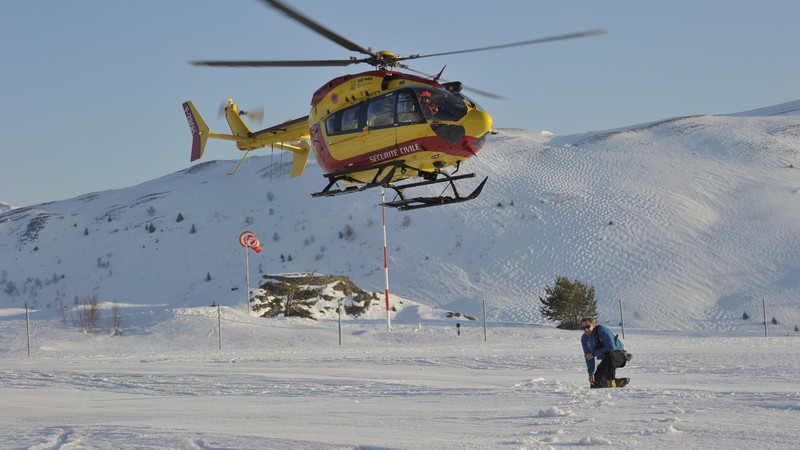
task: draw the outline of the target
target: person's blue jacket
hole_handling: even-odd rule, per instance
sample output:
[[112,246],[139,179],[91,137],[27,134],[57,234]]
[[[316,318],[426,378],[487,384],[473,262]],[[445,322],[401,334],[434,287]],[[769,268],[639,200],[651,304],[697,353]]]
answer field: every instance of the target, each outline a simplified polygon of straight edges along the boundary
[[[596,359],[602,359],[609,351],[616,350],[622,350],[624,346],[621,340],[617,339],[616,337],[608,327],[600,325],[596,325],[592,333],[588,335],[584,333],[581,338],[581,342],[584,354],[592,353]],[[595,368],[595,359],[586,360],[586,363],[589,375],[594,374]]]

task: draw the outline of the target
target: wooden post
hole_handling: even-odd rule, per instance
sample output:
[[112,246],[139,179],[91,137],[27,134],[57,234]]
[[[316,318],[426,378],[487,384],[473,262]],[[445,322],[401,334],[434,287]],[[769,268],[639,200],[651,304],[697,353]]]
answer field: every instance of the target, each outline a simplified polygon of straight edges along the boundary
[[764,327],[765,337],[768,337],[767,326],[767,320],[765,304],[765,300],[763,298],[762,301],[762,306],[764,321]]
[[622,336],[624,340],[625,338],[624,326],[624,322],[623,309],[621,299],[619,301],[620,316],[621,326]]
[[339,317],[338,324],[339,344],[341,347],[342,343],[342,301],[340,297],[338,301],[339,305],[338,310]]

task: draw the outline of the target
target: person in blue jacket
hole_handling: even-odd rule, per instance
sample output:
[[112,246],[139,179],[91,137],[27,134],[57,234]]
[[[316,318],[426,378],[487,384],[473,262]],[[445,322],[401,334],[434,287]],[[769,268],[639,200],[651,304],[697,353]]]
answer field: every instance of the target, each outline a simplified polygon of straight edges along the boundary
[[[588,372],[591,388],[622,387],[630,383],[630,378],[616,378],[616,369],[624,366],[629,358],[627,352],[623,352],[624,344],[612,332],[608,327],[597,324],[594,318],[589,317],[581,319],[581,327],[583,331],[581,342]],[[600,363],[595,370],[595,359],[601,359]]]

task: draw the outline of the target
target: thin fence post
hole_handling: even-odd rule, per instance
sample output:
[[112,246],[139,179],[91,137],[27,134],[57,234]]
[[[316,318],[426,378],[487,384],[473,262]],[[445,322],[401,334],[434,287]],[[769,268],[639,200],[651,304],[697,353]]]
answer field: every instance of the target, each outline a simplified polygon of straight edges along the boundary
[[222,343],[221,322],[221,310],[219,302],[217,305],[218,315],[218,329],[219,347],[220,351],[222,348]]
[[625,339],[624,322],[623,309],[621,299],[619,301],[620,316],[621,330],[623,339]]
[[30,329],[29,312],[27,304],[26,305],[26,323],[27,345],[27,352],[28,358],[31,358],[31,346]]
[[486,343],[488,339],[487,334],[487,328],[486,307],[486,302],[484,298],[483,301],[483,320],[484,336],[484,340]]

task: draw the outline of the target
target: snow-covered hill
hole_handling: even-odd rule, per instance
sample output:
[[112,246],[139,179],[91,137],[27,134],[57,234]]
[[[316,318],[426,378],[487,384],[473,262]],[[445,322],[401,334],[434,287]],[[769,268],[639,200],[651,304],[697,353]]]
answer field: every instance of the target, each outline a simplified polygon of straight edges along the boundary
[[0,213],[1,213],[14,209],[14,206],[11,205],[0,201]]
[[[559,274],[595,285],[602,320],[619,322],[619,301],[624,305],[626,323],[663,329],[729,329],[759,325],[761,301],[765,299],[769,313],[788,329],[800,321],[800,100],[775,107],[726,116],[688,116],[614,130],[569,136],[522,130],[499,130],[483,151],[464,168],[490,178],[481,196],[473,202],[407,212],[387,211],[390,292],[422,303],[480,317],[484,300],[490,320],[541,322],[537,299]],[[213,302],[244,307],[245,253],[237,241],[241,231],[252,230],[260,239],[265,251],[250,254],[251,281],[266,273],[311,272],[346,275],[365,290],[384,291],[380,189],[332,198],[310,198],[325,182],[313,160],[301,178],[289,180],[289,158],[267,152],[249,159],[236,176],[228,176],[238,161],[211,161],[129,188],[88,194],[68,200],[0,212],[0,307],[32,306],[46,312],[96,293],[103,300],[135,305],[206,306]],[[233,156],[229,147],[217,142],[208,148],[206,158]],[[742,321],[745,311],[754,319]]]

